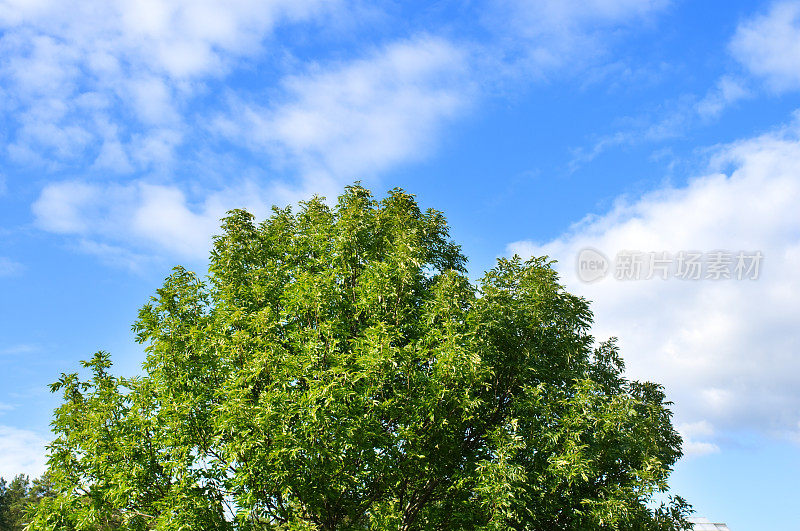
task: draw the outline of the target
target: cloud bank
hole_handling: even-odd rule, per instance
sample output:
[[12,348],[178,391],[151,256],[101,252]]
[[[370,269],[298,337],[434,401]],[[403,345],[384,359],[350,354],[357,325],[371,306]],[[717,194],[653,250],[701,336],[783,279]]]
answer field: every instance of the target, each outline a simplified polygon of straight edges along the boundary
[[[705,174],[690,181],[686,187],[659,189],[634,200],[620,199],[610,212],[584,219],[561,237],[542,243],[523,241],[508,244],[508,252],[526,256],[546,254],[560,261],[558,266],[568,287],[591,300],[596,317],[595,334],[600,338],[617,335],[631,375],[664,383],[675,405],[678,421],[685,426],[704,426],[704,430],[688,429],[692,449],[704,451],[745,429],[795,438],[800,432],[800,393],[795,380],[800,368],[800,299],[795,295],[800,292],[800,212],[800,126],[797,120],[791,125],[774,132],[718,148]],[[760,251],[764,254],[763,270],[757,280],[679,280],[674,278],[624,281],[609,277],[589,285],[577,279],[576,256],[586,246],[598,249],[611,259],[620,251],[662,252],[732,250]]]
[[331,13],[340,5],[335,1],[314,0],[228,1],[209,0],[76,2],[1,0],[0,5],[0,55],[7,59],[0,63],[0,116],[6,114],[12,125],[6,155],[16,162],[55,168],[84,163],[87,156],[101,169],[124,173],[137,169],[150,169],[170,161],[187,132],[191,116],[189,108],[192,98],[205,91],[204,81],[224,77],[243,60],[264,55],[268,38],[277,26],[310,21]]

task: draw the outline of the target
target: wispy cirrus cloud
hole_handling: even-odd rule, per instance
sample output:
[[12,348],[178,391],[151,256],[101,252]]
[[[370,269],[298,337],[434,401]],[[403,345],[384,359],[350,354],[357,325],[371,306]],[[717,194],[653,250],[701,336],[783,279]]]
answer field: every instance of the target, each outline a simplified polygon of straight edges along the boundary
[[665,103],[652,114],[636,117],[627,117],[628,127],[593,139],[588,147],[579,147],[572,150],[572,158],[567,167],[573,171],[590,162],[603,153],[616,147],[638,145],[646,143],[659,143],[682,136],[693,129],[717,119],[732,106],[744,100],[753,98],[755,94],[748,81],[740,76],[724,73],[704,95],[686,94]]
[[601,57],[607,51],[614,32],[623,27],[636,23],[641,24],[665,9],[670,4],[669,0],[496,0],[490,3],[491,7],[484,16],[484,20],[498,35],[494,48],[503,56],[501,69],[513,78],[536,76],[544,76],[560,69],[582,67]]
[[740,22],[725,49],[742,68],[738,69],[728,68],[703,95],[686,94],[665,106],[659,115],[638,118],[638,126],[601,136],[590,147],[574,149],[575,156],[569,166],[573,169],[588,162],[611,147],[661,141],[665,139],[681,136],[691,129],[717,119],[728,109],[744,100],[755,98],[759,92],[766,90],[779,94],[800,89],[800,0],[784,0],[771,3],[765,12],[754,14]]
[[7,355],[27,354],[36,352],[40,350],[40,347],[34,344],[22,343],[0,348],[0,354]]

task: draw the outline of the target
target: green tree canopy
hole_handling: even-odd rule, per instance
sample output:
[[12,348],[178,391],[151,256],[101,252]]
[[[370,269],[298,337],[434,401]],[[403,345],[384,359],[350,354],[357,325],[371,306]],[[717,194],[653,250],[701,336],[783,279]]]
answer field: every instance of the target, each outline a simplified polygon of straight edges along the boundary
[[206,280],[178,266],[140,313],[132,329],[147,351],[143,377],[113,377],[109,355],[101,351],[84,364],[91,375],[64,374],[51,388],[64,394],[52,424],[57,437],[50,446],[49,473],[58,495],[37,505],[32,529],[598,529],[680,529],[689,507],[680,499],[655,508],[652,495],[666,489],[670,470],[682,451],[661,386],[627,380],[615,342],[596,343],[589,332],[592,316],[587,301],[565,291],[547,258],[501,260],[476,283],[469,282],[461,249],[451,241],[444,215],[434,210],[421,211],[412,195],[394,189],[380,202],[359,185],[348,187],[333,208],[317,197],[301,204],[298,210],[274,208],[271,217],[258,224],[247,211],[231,211],[214,243]]

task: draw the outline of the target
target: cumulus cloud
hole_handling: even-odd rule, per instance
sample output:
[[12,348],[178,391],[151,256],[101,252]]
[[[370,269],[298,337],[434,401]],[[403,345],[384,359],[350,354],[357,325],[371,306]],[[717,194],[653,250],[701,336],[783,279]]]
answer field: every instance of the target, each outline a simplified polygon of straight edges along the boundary
[[234,102],[230,112],[216,120],[214,127],[217,132],[288,161],[306,173],[325,173],[339,179],[349,179],[356,176],[371,175],[408,160],[414,160],[428,154],[442,126],[468,105],[473,96],[468,73],[468,57],[465,52],[444,39],[423,36],[413,39],[391,43],[361,59],[288,77],[281,82],[285,93],[282,103],[269,107],[240,101]]
[[683,444],[682,448],[685,456],[689,457],[705,455],[720,452],[720,447],[716,444],[703,441],[699,439],[708,439],[713,437],[715,433],[713,426],[708,421],[698,421],[698,422],[679,424],[677,428],[683,439]]
[[[268,2],[203,0],[197,1],[116,0],[108,2],[77,2],[0,0],[0,54],[5,58],[0,67],[0,84],[5,89],[0,113],[6,112],[13,125],[7,154],[18,162],[52,164],[80,161],[90,155],[101,167],[118,160],[122,170],[128,170],[132,161],[138,161],[146,169],[154,152],[139,148],[137,157],[127,151],[118,134],[109,140],[107,123],[112,122],[123,134],[149,137],[153,127],[157,142],[160,131],[168,127],[176,135],[185,127],[183,117],[187,101],[202,87],[202,80],[224,76],[243,58],[258,56],[264,51],[265,40],[277,25],[311,19],[337,9],[337,0],[272,0]],[[154,163],[163,161],[163,151],[157,151]]]
[[[6,58],[0,66],[0,85],[3,89],[0,113],[10,117],[8,157],[21,164],[39,164],[53,168],[94,160],[93,168],[122,174],[159,168],[168,163],[202,117],[193,116],[192,103],[208,89],[206,82],[222,79],[248,60],[269,60],[269,38],[277,27],[293,23],[325,20],[327,27],[340,16],[365,13],[360,2],[344,0],[230,0],[207,0],[76,2],[0,0],[0,55]],[[413,136],[437,128],[443,116],[451,116],[469,100],[464,54],[440,39],[424,38],[391,45],[372,57],[349,64],[284,78],[285,96],[280,107],[242,104],[256,116],[254,124],[272,124],[279,130],[264,142],[281,145],[292,154],[313,155],[327,165],[371,168],[407,158],[410,151],[422,152],[426,142]],[[483,64],[480,77],[491,78],[506,70],[528,75],[527,63],[514,60],[519,54],[549,68],[574,63],[578,57],[602,48],[600,33],[618,25],[640,20],[664,7],[668,0],[635,0],[547,1],[496,0],[470,14],[492,19],[496,38],[477,55],[498,57],[490,66]],[[332,119],[345,118],[344,147],[359,145],[358,135],[376,137],[359,156],[333,155]],[[394,143],[388,137],[393,130],[412,135]],[[381,97],[389,98],[374,117],[368,115]],[[300,125],[307,117],[313,118],[307,126]],[[419,121],[415,129],[405,122]],[[361,133],[350,130],[361,125]]]
[[[269,204],[262,189],[250,182],[245,182],[216,191],[204,193],[200,199],[193,201],[180,187],[136,181],[126,184],[102,184],[79,181],[64,181],[47,185],[32,208],[37,225],[42,229],[75,237],[79,250],[102,257],[108,262],[124,265],[134,269],[146,259],[148,251],[191,259],[202,260],[209,255],[211,236],[218,231],[220,219],[232,208],[247,208],[253,212],[264,214]],[[139,254],[127,247],[143,250]]]
[[754,75],[762,79],[772,89],[778,92],[800,88],[800,2],[794,1],[775,2],[766,14],[756,16],[741,23],[729,46],[735,58]]
[[[273,0],[266,2],[251,0],[203,0],[197,1],[117,0],[109,2],[79,2],[68,5],[50,0],[29,1],[3,0],[0,12],[0,26],[12,30],[12,37],[26,31],[35,37],[30,54],[18,59],[17,66],[36,66],[36,70],[25,73],[23,78],[44,89],[42,71],[66,82],[73,82],[71,70],[79,67],[90,69],[87,73],[97,76],[123,73],[132,66],[175,79],[185,79],[203,75],[224,73],[230,66],[229,60],[259,52],[266,36],[280,23],[306,20],[334,9],[339,2],[328,0]],[[66,64],[60,65],[45,56],[56,50],[62,51],[56,58],[73,59]]]
[[39,435],[31,431],[0,425],[0,476],[8,480],[19,474],[26,474],[32,477],[39,477],[45,471],[45,446],[48,442]]
[[[771,133],[718,148],[705,174],[690,181],[685,187],[659,189],[634,200],[620,199],[610,212],[584,219],[565,234],[549,242],[520,241],[508,245],[508,252],[525,256],[546,254],[557,259],[566,286],[593,301],[597,337],[618,336],[631,376],[665,383],[681,424],[709,423],[717,437],[743,429],[784,435],[796,432],[800,415],[800,394],[795,381],[800,368],[800,331],[796,325],[800,312],[798,269],[800,265],[800,127],[796,119],[792,125]],[[588,247],[602,251],[611,263],[620,251],[667,252],[674,258],[679,251],[760,251],[764,257],[758,280],[679,280],[675,278],[632,281],[617,280],[611,275],[589,285],[578,280],[575,261],[581,249]],[[692,439],[693,443],[717,443]]]

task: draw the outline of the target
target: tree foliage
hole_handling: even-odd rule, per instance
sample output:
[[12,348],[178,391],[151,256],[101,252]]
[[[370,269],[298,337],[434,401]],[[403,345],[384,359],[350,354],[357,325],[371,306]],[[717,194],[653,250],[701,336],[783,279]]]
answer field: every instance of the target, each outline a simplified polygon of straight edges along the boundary
[[587,301],[565,291],[547,258],[501,260],[475,284],[468,279],[463,256],[440,211],[421,211],[412,195],[396,189],[379,201],[357,184],[349,187],[332,208],[318,198],[300,204],[298,211],[274,208],[271,217],[258,224],[246,211],[231,211],[214,242],[207,279],[178,267],[140,312],[133,327],[138,341],[147,346],[143,377],[125,378],[110,374],[110,356],[101,351],[84,364],[90,375],[64,374],[51,388],[64,396],[52,422],[57,437],[50,446],[49,472],[58,495],[44,500],[33,514],[32,529],[243,529],[329,530],[336,529],[681,529],[690,508],[679,498],[669,505],[653,508],[652,494],[666,489],[668,474],[682,452],[661,386],[627,380],[615,341],[596,343],[589,333],[592,317]]
[[0,531],[22,531],[26,524],[29,511],[37,505],[41,499],[51,495],[51,486],[47,476],[32,480],[26,475],[20,474],[13,478],[9,484],[0,476]]

